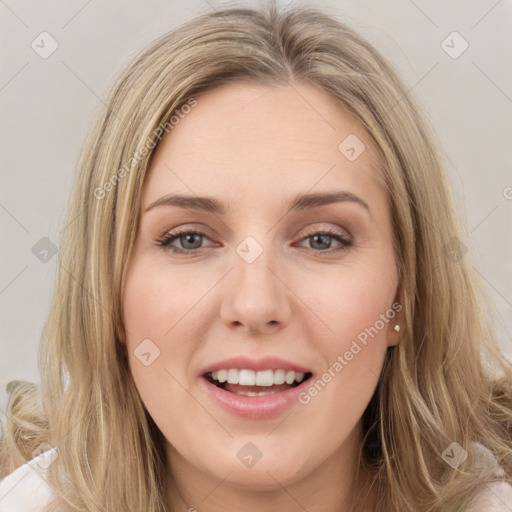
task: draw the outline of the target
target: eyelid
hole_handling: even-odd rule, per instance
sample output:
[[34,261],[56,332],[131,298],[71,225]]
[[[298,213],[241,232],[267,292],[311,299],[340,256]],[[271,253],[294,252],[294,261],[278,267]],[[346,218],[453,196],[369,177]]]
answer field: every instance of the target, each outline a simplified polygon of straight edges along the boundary
[[347,229],[337,226],[329,225],[325,227],[321,227],[315,226],[310,228],[306,228],[306,231],[302,238],[313,235],[313,234],[322,233],[337,234],[335,235],[343,236],[348,239],[352,239],[352,236]]

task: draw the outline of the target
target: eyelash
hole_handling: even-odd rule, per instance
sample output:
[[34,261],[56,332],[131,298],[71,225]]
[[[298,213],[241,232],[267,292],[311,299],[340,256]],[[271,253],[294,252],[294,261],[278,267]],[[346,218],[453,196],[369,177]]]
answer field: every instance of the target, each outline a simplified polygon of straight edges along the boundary
[[[190,250],[182,249],[169,245],[174,241],[186,235],[196,234],[208,238],[207,234],[200,230],[184,229],[169,232],[157,240],[158,245],[174,254],[194,254],[202,250],[203,248],[192,249]],[[346,250],[353,245],[353,242],[342,232],[332,228],[329,229],[313,231],[306,234],[301,240],[305,240],[316,235],[330,236],[340,242],[340,246],[334,249],[330,248],[325,250],[309,249],[311,251],[318,253],[317,254],[338,252]]]

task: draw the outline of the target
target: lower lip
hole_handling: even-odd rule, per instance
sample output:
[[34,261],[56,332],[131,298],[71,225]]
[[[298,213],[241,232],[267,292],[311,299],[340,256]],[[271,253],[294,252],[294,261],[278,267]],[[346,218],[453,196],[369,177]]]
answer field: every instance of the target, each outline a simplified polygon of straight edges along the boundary
[[274,418],[291,408],[294,404],[298,404],[298,397],[306,388],[310,383],[311,377],[307,379],[297,386],[284,391],[261,396],[245,396],[230,392],[218,387],[210,382],[203,376],[200,380],[204,383],[208,394],[218,405],[231,414],[248,419],[258,420]]

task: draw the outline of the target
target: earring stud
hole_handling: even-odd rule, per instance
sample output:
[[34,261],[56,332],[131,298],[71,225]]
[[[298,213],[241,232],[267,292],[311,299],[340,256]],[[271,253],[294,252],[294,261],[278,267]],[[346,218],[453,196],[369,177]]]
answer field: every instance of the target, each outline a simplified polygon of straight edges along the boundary
[[400,325],[396,324],[394,327],[394,331],[397,332],[401,331],[400,330]]

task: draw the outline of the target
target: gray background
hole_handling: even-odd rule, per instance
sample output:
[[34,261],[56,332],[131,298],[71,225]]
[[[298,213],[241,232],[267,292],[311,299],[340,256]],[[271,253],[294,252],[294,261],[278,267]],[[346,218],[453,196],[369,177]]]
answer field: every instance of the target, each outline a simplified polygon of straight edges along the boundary
[[[156,0],[141,2],[114,0],[45,1],[0,0],[0,106],[2,114],[0,124],[0,228],[2,238],[0,268],[0,410],[5,410],[6,399],[5,386],[10,379],[24,379],[40,383],[37,361],[38,342],[52,293],[56,257],[42,263],[31,250],[45,236],[58,246],[60,232],[64,227],[64,207],[71,188],[78,153],[93,118],[119,70],[151,40],[196,15],[219,7],[219,2],[197,0],[186,2]],[[499,311],[498,326],[503,352],[512,358],[512,75],[512,6],[510,0],[425,1],[400,0],[390,1],[310,1],[355,27],[392,61],[422,104],[450,158],[449,171],[462,220],[471,234],[467,245]],[[58,42],[58,49],[44,60],[30,46],[44,30]],[[457,58],[450,57],[441,45],[456,30],[470,46]],[[456,52],[461,42],[447,40]]]

